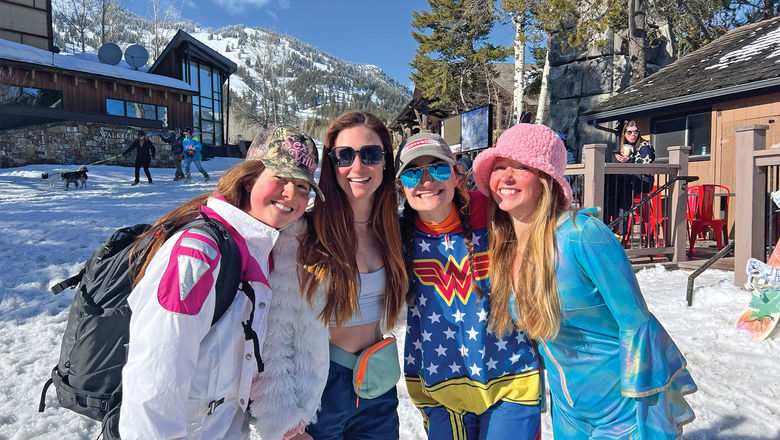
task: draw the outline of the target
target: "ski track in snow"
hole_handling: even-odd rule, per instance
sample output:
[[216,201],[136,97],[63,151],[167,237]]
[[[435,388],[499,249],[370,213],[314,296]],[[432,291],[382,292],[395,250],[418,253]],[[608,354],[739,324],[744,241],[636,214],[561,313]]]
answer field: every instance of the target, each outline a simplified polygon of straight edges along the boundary
[[[216,179],[238,159],[218,158],[203,163],[213,179],[208,185],[196,177],[192,183],[172,182],[173,169],[151,169],[155,184],[131,186],[133,169],[115,166],[94,166],[90,168],[86,189],[63,191],[60,181],[53,187],[40,180],[40,173],[57,169],[75,169],[79,166],[34,165],[0,170],[0,259],[3,269],[0,273],[0,372],[0,396],[0,440],[53,439],[95,439],[100,431],[98,423],[59,407],[51,387],[47,396],[47,408],[43,414],[36,412],[41,388],[58,359],[60,341],[73,293],[71,289],[54,297],[48,287],[75,273],[103,240],[118,227],[143,222],[150,223],[188,199],[216,187]],[[684,428],[683,439],[763,440],[780,439],[780,329],[764,342],[753,342],[745,331],[734,329],[733,324],[750,294],[735,287],[732,272],[709,270],[697,279],[693,307],[687,308],[684,300],[688,271],[670,271],[657,267],[640,271],[637,276],[650,309],[664,325],[688,360],[688,367],[699,387],[699,391],[687,397],[698,417]],[[421,417],[410,401],[402,380],[399,385],[400,439],[424,439]],[[549,412],[543,415],[543,438],[552,439]],[[397,335],[402,350],[405,331],[399,329]]]

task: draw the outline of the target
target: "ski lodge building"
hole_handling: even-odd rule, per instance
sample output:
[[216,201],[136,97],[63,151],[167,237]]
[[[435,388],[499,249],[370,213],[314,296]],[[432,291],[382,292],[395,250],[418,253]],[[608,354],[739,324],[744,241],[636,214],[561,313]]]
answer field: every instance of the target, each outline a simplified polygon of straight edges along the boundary
[[[238,66],[180,29],[150,69],[144,68],[148,56],[143,48],[135,46],[135,52],[126,51],[123,61],[121,50],[116,46],[98,54],[62,54],[53,46],[50,0],[0,0],[0,167],[14,167],[34,163],[89,163],[122,153],[141,129],[151,133],[166,133],[175,128],[193,127],[193,131],[200,134],[206,157],[224,152],[228,132],[223,126],[225,103],[222,97],[223,85]],[[148,137],[156,144],[159,153],[152,166],[172,165],[170,146],[153,135]]]

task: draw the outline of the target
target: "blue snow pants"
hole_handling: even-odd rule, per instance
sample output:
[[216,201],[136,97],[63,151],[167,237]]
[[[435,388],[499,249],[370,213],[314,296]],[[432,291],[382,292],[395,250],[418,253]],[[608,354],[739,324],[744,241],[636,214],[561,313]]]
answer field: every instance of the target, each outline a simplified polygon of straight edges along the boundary
[[434,440],[535,440],[539,437],[541,426],[540,421],[541,411],[539,405],[530,406],[503,401],[499,401],[480,415],[473,413],[459,413],[441,406],[424,408],[423,410],[428,420],[428,440]]

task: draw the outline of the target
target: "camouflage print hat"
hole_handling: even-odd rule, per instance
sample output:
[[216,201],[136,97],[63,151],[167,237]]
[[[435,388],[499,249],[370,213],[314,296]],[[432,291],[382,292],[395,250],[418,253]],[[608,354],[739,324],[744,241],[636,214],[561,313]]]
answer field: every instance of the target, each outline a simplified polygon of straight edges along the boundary
[[318,151],[314,140],[302,131],[292,126],[274,126],[256,136],[246,153],[246,160],[259,160],[277,176],[287,178],[295,178],[304,180],[309,183],[323,202],[325,199],[315,180],[315,173],[318,163]]

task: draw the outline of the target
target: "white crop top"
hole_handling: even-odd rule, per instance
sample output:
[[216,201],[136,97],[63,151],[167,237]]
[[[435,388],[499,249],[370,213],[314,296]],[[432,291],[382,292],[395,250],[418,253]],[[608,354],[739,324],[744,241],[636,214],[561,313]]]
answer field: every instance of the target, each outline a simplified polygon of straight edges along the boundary
[[[342,327],[356,326],[378,321],[382,318],[384,308],[383,303],[385,288],[385,270],[384,267],[370,273],[360,273],[359,312],[355,314],[349,322],[345,323]],[[331,320],[330,326],[335,327],[336,325],[335,321]]]

